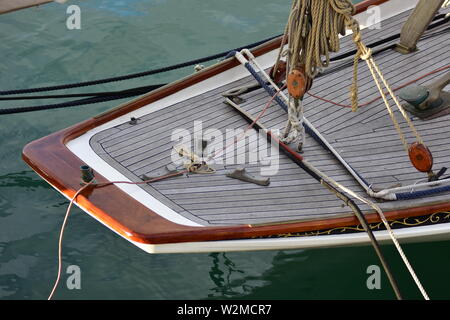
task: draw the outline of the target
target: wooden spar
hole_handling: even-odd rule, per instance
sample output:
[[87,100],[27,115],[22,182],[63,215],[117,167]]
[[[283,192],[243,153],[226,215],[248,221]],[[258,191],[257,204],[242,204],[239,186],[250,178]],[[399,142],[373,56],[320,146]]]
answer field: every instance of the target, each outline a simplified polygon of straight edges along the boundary
[[440,8],[441,8],[445,0],[420,0],[416,7],[404,25],[401,32],[400,42],[397,46],[397,51],[404,54],[407,54],[417,50],[417,44],[420,38],[423,34]]
[[0,14],[6,13],[18,10],[35,6],[39,6],[39,5],[51,2],[53,2],[53,0],[3,0],[1,1],[0,2]]
[[325,180],[318,171],[314,171],[312,167],[308,165],[303,157],[281,141],[269,131],[261,124],[236,104],[227,97],[226,103],[237,111],[249,124],[253,124],[253,128],[258,131],[265,131],[266,137],[269,142],[273,143],[299,166],[320,183],[328,189],[352,209],[355,215],[367,233],[371,241],[373,247],[387,275],[398,300],[402,300],[402,297],[395,279],[391,271],[390,267],[381,251],[379,244],[372,231],[364,215],[355,202],[342,192],[338,190]]

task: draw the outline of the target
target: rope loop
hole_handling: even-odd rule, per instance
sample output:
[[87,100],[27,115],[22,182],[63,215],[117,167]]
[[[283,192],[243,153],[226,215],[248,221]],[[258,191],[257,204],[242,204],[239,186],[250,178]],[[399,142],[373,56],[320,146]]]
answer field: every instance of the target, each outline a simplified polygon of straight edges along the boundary
[[364,45],[362,44],[361,54],[360,57],[361,59],[366,61],[372,58],[372,49],[368,48]]

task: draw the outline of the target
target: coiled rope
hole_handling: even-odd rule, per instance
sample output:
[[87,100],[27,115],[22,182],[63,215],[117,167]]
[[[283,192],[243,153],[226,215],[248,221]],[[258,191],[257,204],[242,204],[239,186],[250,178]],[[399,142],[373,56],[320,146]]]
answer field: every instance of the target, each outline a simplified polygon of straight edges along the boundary
[[[350,91],[352,109],[355,113],[358,109],[358,67],[360,58],[366,62],[369,70],[384,102],[390,117],[406,152],[408,153],[409,145],[385,93],[383,86],[387,89],[387,93],[391,96],[397,108],[414,134],[418,143],[425,145],[422,138],[396,96],[373,58],[372,50],[363,43],[359,24],[353,16],[356,9],[350,0],[294,0],[287,27],[289,46],[287,53],[288,74],[295,70],[303,69],[306,75],[312,79],[316,77],[322,69],[330,65],[330,52],[338,52],[340,48],[339,34],[346,35],[346,28],[352,31],[352,39],[357,48],[353,64],[353,81]],[[285,134],[286,137],[289,130],[299,131],[299,126],[302,120],[297,118],[303,114],[302,104],[297,101],[294,105],[289,101],[288,123]]]
[[[356,35],[360,34],[359,26],[352,16],[355,12],[355,8],[349,0],[294,0],[286,27],[286,35],[283,39],[283,43],[288,40],[288,50],[282,53],[283,45],[280,49],[278,60],[283,56],[287,56],[287,75],[296,70],[303,70],[307,77],[314,79],[322,69],[330,65],[330,52],[338,52],[340,48],[339,34],[345,35],[347,25]],[[301,136],[304,142],[305,133],[303,124],[303,103],[299,98],[293,100],[290,96],[288,106],[288,119],[284,135],[284,142],[289,143]],[[351,91],[352,105],[357,105],[357,65],[361,52],[360,47],[355,55],[354,82]],[[355,43],[360,40],[354,38]]]

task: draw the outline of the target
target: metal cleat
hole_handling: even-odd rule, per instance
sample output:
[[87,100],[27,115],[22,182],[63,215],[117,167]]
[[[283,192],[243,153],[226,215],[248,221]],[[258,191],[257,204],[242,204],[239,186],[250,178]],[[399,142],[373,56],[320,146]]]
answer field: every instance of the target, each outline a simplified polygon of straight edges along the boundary
[[428,86],[410,86],[405,88],[401,91],[399,97],[407,102],[402,106],[412,114],[424,120],[434,118],[434,116],[441,116],[449,113],[450,105],[450,92],[444,91],[444,89],[450,82],[450,72]]
[[242,167],[238,167],[233,171],[226,174],[226,176],[232,178],[247,182],[248,182],[263,186],[268,186],[270,183],[270,178],[266,178],[258,176],[255,176],[246,172],[246,169]]
[[223,97],[231,99],[236,103],[239,104],[245,102],[246,100],[240,97],[240,95],[251,92],[257,90],[261,88],[261,85],[258,83],[254,83],[256,84],[247,85],[231,89],[222,94]]

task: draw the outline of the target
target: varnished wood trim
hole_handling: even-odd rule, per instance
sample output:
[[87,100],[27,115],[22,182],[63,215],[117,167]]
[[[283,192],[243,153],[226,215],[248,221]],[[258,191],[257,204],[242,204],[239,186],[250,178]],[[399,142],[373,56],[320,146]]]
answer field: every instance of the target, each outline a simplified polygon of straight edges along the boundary
[[356,11],[355,14],[358,14],[365,11],[371,6],[380,5],[386,2],[391,1],[389,0],[365,0],[355,5],[355,6]]

